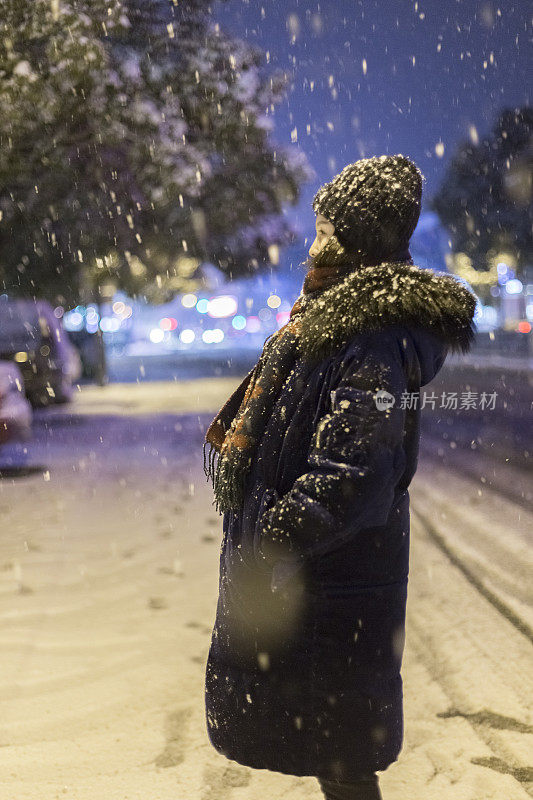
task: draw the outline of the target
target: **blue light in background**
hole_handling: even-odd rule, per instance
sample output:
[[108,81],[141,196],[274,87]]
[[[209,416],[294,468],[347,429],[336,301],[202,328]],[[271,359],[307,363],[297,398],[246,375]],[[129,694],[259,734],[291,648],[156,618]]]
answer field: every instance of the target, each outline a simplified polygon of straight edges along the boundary
[[246,326],[246,319],[244,316],[240,315],[236,315],[232,320],[232,324],[233,328],[237,330],[241,330],[245,328]]
[[522,282],[519,279],[513,278],[508,280],[506,284],[506,292],[509,294],[518,294],[522,292],[523,286]]
[[63,320],[64,327],[68,331],[77,331],[81,330],[84,324],[84,318],[82,314],[76,309],[64,315]]

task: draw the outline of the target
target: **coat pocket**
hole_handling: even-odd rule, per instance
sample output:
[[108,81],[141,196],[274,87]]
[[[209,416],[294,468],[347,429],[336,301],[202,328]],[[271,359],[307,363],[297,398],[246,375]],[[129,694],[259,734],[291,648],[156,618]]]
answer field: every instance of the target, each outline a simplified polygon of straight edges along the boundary
[[263,514],[267,512],[279,500],[280,496],[275,488],[266,488],[262,496],[259,506],[257,514],[253,540],[253,550],[255,559],[258,566],[261,562],[261,558],[259,550],[260,544],[261,521]]
[[261,535],[261,520],[263,515],[276,503],[280,496],[275,489],[266,489],[260,503],[255,530],[253,548],[256,563],[260,569],[272,573],[271,584],[271,590],[276,593],[286,587],[299,572],[303,565],[301,559],[286,559],[278,561],[271,567],[266,567],[260,553]]

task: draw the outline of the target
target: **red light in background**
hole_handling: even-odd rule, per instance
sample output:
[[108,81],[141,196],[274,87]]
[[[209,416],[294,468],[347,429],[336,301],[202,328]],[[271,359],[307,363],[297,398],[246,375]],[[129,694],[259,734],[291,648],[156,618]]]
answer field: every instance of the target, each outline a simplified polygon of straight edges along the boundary
[[178,324],[176,318],[162,318],[159,323],[160,328],[165,331],[172,331],[176,329]]
[[529,322],[525,321],[520,321],[517,328],[518,332],[527,333],[531,332],[531,325]]
[[255,333],[261,330],[261,323],[259,317],[255,316],[256,315],[252,315],[247,317],[246,324],[246,331],[251,333]]

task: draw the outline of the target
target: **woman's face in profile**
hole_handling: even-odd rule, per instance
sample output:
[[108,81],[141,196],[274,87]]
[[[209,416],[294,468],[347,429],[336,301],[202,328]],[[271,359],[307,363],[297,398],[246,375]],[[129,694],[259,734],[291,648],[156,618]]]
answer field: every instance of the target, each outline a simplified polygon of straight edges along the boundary
[[318,214],[315,222],[316,232],[316,236],[309,250],[309,256],[314,257],[319,253],[333,233],[335,229],[333,224],[326,217],[321,214]]

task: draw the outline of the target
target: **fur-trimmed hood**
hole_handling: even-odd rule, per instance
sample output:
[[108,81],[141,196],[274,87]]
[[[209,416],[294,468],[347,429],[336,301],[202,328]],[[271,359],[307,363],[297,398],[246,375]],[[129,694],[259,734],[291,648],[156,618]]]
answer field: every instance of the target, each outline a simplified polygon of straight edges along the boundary
[[[420,330],[447,352],[467,353],[473,343],[477,330],[473,319],[477,300],[476,296],[452,275],[416,266],[411,259],[406,261],[388,261],[372,266],[357,265],[344,279],[319,294],[300,295],[304,312],[300,318],[299,351],[302,359],[315,362],[324,359],[348,342],[355,334],[371,330],[380,330],[389,325],[405,325],[415,332]],[[350,268],[351,258],[333,235],[313,261],[314,266],[337,264],[344,272]]]

